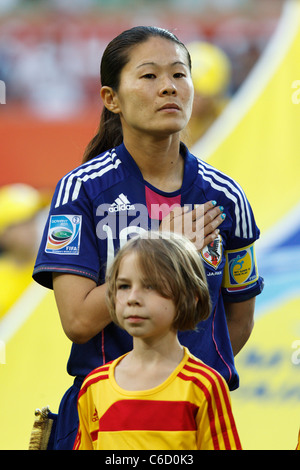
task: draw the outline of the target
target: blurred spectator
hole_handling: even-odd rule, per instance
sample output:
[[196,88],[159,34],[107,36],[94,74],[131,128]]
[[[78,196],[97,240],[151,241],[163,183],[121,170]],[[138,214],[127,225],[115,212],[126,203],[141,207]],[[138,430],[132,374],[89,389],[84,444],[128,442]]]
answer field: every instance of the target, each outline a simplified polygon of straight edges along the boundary
[[[105,0],[50,0],[5,0],[0,15],[0,79],[6,83],[7,103],[22,105],[43,119],[69,119],[78,116],[86,107],[93,106],[98,87],[99,72],[97,58],[100,60],[105,44],[122,29],[132,26],[133,22],[155,17],[155,22],[169,29],[179,29],[186,43],[195,39],[220,44],[232,60],[232,74],[231,91],[235,91],[240,85],[268,40],[277,22],[279,14],[279,1],[272,0],[273,7],[270,11],[263,7],[267,0],[259,1],[254,10],[249,1],[249,9],[245,10],[242,3],[236,0],[228,2],[217,0],[200,4],[195,0],[184,3],[174,0],[153,3],[148,0],[141,2],[134,0],[105,2]],[[127,7],[136,3],[137,7],[134,14]],[[169,14],[169,8],[172,4],[172,15]]]
[[43,213],[42,209],[48,204],[47,198],[41,193],[35,189],[25,184],[12,184],[0,188],[0,247],[1,251],[0,262],[0,318],[4,316],[6,312],[13,304],[32,280],[32,271],[37,250],[41,235],[41,228],[44,221]]

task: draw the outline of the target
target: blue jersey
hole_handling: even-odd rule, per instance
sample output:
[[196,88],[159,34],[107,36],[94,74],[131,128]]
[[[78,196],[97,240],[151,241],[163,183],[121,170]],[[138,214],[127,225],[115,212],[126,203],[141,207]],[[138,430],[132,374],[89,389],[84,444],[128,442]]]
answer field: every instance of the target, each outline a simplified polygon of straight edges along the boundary
[[[243,191],[235,181],[194,156],[181,144],[181,150],[185,163],[182,187],[171,194],[157,189],[145,181],[137,165],[123,144],[118,147],[106,152],[73,170],[60,180],[55,190],[49,215],[38,254],[33,275],[34,279],[45,287],[52,288],[52,272],[58,272],[75,274],[93,279],[99,285],[104,282],[106,270],[112,261],[117,250],[132,236],[145,230],[157,229],[161,220],[174,205],[188,206],[192,209],[194,205],[213,200],[224,207],[226,218],[220,227],[220,233],[216,241],[203,249],[200,255],[205,266],[212,304],[212,311],[209,319],[199,325],[198,331],[179,332],[179,340],[190,352],[221,373],[232,390],[238,387],[239,380],[235,365],[225,317],[224,300],[231,302],[246,300],[259,294],[262,288],[262,279],[258,276],[253,245],[259,234],[252,211]],[[132,338],[112,322],[96,336],[85,344],[73,344],[68,364],[68,374],[83,378],[93,369],[116,358],[132,349]]]

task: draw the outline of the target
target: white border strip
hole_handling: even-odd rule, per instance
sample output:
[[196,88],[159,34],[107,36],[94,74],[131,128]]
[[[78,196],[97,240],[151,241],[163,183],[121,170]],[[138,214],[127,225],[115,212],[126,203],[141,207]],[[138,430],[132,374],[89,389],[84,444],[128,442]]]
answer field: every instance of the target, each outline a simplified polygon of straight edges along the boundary
[[283,242],[295,234],[300,231],[300,203],[299,203],[285,215],[273,226],[268,231],[264,233],[260,239],[256,241],[256,247],[257,255],[264,251],[271,250],[275,246]]
[[16,333],[23,325],[31,315],[39,304],[44,298],[49,291],[45,288],[38,284],[33,280],[24,292],[18,299],[5,315],[0,322],[0,341],[6,344]]
[[261,303],[257,302],[255,310],[255,319],[257,320],[267,315],[274,314],[274,311],[283,307],[287,304],[294,301],[299,299],[300,295],[299,289],[295,288],[293,289],[289,289],[285,291],[279,296],[270,301]]

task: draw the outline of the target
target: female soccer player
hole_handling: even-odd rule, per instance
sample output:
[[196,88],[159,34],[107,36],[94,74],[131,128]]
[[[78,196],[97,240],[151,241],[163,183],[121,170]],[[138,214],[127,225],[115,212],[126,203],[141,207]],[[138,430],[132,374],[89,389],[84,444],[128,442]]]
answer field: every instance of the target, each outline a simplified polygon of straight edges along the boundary
[[110,363],[96,369],[87,376],[79,394],[78,407],[80,420],[75,450],[199,450],[242,449],[232,412],[228,387],[221,375],[192,355],[178,340],[177,332],[201,328],[201,322],[210,316],[210,297],[204,269],[196,248],[189,240],[165,232],[149,233],[145,236],[132,239],[118,252],[107,279],[108,305],[113,320],[133,337],[133,350]]
[[192,111],[193,91],[190,56],[185,46],[169,31],[153,27],[135,27],[120,34],[108,44],[101,61],[101,95],[104,105],[98,132],[86,149],[83,164],[63,177],[56,188],[33,274],[35,280],[48,288],[53,288],[63,328],[73,344],[68,364],[68,373],[75,377],[74,384],[66,393],[59,408],[54,449],[72,449],[78,425],[77,396],[84,377],[92,370],[131,350],[132,342],[130,335],[111,321],[105,302],[105,274],[119,248],[133,235],[152,229],[178,231],[193,241],[205,265],[212,303],[211,315],[197,331],[179,332],[180,341],[191,353],[221,373],[232,390],[238,387],[239,381],[233,358],[247,341],[252,330],[255,298],[262,290],[262,280],[259,276],[255,259],[254,244],[259,234],[251,208],[241,187],[230,178],[191,154],[181,140],[181,133],[187,125]]

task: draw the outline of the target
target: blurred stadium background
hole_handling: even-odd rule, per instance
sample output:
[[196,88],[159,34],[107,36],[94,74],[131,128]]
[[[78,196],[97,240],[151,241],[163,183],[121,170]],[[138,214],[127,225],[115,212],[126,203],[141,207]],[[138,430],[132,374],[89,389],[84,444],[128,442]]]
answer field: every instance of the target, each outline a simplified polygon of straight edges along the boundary
[[[141,24],[161,26],[173,30],[183,42],[204,41],[214,45],[226,54],[230,64],[230,75],[219,111],[192,144],[197,155],[234,177],[243,187],[253,207],[262,235],[258,245],[258,261],[266,286],[263,294],[257,298],[256,321],[252,337],[236,359],[240,375],[240,389],[232,393],[234,412],[244,448],[252,450],[296,449],[300,420],[300,170],[299,147],[300,99],[300,0],[109,0],[1,0],[0,5],[0,124],[1,160],[0,189],[9,184],[24,183],[38,190],[41,200],[37,225],[39,230],[44,216],[43,210],[59,178],[80,163],[85,146],[97,127],[101,106],[99,94],[99,62],[105,46],[116,34],[129,27]],[[32,283],[29,274],[33,261],[19,274],[17,265],[7,267],[5,246],[3,241],[0,263],[1,290],[0,299],[0,450],[27,449],[35,410],[47,405],[56,413],[60,399],[72,380],[65,371],[71,343],[62,332],[52,293]],[[0,200],[0,230],[11,212]],[[219,80],[215,71],[212,80]]]

